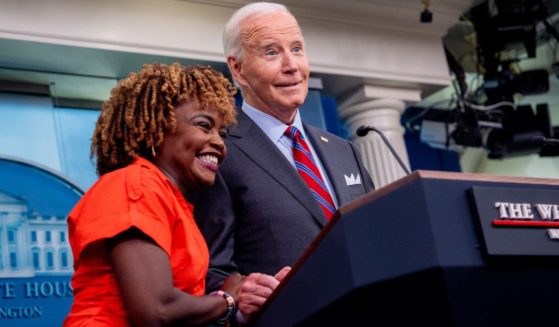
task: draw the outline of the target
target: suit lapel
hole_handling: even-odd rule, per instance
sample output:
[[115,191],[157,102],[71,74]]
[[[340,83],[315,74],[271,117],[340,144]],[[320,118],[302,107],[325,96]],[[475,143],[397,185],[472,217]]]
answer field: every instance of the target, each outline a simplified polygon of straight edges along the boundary
[[235,146],[285,188],[298,201],[310,212],[313,217],[321,226],[325,225],[327,221],[318,203],[309,191],[308,187],[300,177],[295,169],[260,128],[245,114],[240,110],[237,117],[238,123],[229,130],[229,140]]
[[305,131],[317,154],[326,174],[328,175],[329,180],[337,199],[338,205],[347,202],[349,199],[349,195],[347,191],[347,186],[344,179],[336,175],[336,171],[339,175],[341,167],[337,167],[333,160],[332,154],[335,153],[332,143],[328,141],[328,136],[319,130],[308,125],[304,124]]

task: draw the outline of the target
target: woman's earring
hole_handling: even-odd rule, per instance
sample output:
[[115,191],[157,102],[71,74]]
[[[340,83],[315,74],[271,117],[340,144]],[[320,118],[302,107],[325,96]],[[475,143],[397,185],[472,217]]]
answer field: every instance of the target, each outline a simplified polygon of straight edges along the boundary
[[155,160],[156,156],[156,152],[153,145],[151,146],[152,156]]

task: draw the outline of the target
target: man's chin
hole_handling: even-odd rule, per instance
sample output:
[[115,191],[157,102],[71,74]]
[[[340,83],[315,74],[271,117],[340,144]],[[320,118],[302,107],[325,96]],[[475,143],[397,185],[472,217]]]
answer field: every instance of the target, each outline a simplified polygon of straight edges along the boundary
[[294,110],[295,110],[301,107],[304,103],[304,101],[295,101],[289,105]]
[[304,97],[300,95],[294,96],[286,95],[286,101],[282,104],[284,104],[284,107],[293,109],[293,110],[298,108],[302,106],[303,105],[305,101],[305,97]]

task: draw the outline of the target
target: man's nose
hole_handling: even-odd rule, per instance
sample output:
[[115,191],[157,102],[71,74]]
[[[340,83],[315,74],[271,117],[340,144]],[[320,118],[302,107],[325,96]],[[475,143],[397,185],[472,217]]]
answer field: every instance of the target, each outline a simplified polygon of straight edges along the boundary
[[286,53],[286,54],[283,59],[283,68],[285,72],[292,72],[297,70],[298,69],[297,58],[291,53]]

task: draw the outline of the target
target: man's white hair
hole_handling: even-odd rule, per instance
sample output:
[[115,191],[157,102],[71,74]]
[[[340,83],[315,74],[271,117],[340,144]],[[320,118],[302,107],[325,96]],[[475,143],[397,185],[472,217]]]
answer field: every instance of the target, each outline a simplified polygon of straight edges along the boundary
[[246,5],[237,10],[231,17],[225,26],[223,34],[223,41],[224,53],[226,57],[233,57],[239,59],[241,59],[243,55],[243,50],[240,25],[244,20],[252,16],[280,12],[285,12],[291,14],[285,5],[277,3],[265,2],[254,2]]

